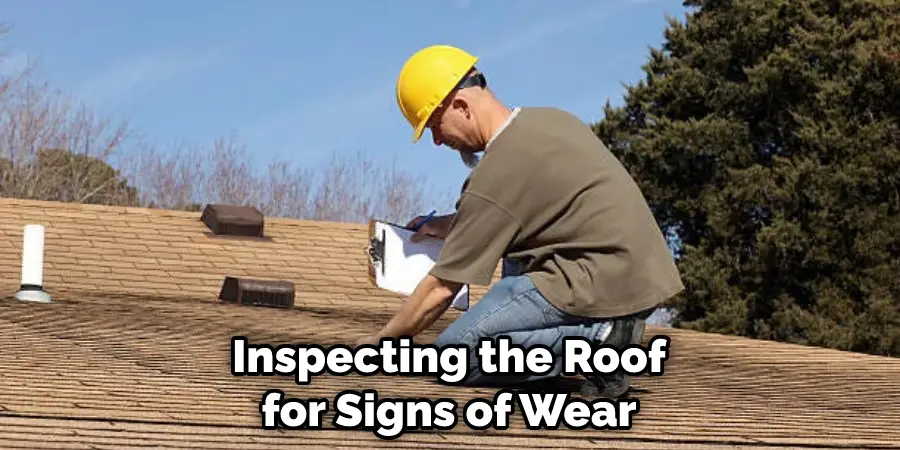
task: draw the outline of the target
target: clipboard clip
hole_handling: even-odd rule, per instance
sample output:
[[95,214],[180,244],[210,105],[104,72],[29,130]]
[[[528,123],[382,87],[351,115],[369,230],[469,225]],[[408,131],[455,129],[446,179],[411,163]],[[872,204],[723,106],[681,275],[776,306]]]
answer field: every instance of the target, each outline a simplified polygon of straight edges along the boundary
[[380,241],[377,236],[371,238],[369,243],[366,248],[366,251],[370,259],[374,265],[379,265],[383,276],[385,273],[385,251],[386,231],[382,229],[382,235]]

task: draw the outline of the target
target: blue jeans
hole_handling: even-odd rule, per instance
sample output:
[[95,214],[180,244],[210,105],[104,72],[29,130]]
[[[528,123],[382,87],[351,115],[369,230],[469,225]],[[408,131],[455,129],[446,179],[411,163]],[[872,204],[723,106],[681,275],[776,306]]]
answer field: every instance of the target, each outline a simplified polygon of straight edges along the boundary
[[[544,298],[527,275],[518,275],[505,261],[502,279],[497,283],[472,307],[446,328],[433,343],[439,347],[462,344],[469,348],[469,375],[463,383],[469,385],[489,385],[499,383],[527,383],[559,376],[563,368],[560,360],[563,349],[563,338],[567,336],[583,337],[595,341],[602,341],[608,335],[613,321],[573,316],[561,311]],[[477,352],[480,338],[495,338],[500,336],[509,336],[511,345],[520,345],[526,349],[537,344],[549,347],[556,357],[554,368],[544,375],[508,375],[482,374]]]

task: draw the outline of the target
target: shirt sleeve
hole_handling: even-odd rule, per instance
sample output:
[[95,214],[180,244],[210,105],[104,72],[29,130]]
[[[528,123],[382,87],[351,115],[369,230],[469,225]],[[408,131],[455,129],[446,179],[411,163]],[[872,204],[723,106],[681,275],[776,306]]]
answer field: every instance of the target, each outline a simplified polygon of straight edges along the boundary
[[489,200],[475,194],[467,193],[462,195],[458,203],[457,212],[439,256],[438,260],[430,272],[435,277],[449,281],[466,284],[489,285],[497,266],[520,228],[518,221],[504,209]]

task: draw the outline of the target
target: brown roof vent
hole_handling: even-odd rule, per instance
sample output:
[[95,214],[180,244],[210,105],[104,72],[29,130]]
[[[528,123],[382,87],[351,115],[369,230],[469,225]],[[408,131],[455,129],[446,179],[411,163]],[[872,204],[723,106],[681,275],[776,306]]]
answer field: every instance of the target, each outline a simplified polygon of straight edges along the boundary
[[200,218],[210,229],[216,235],[223,235],[253,237],[264,238],[264,218],[262,213],[254,207],[250,206],[211,204],[205,207]]
[[233,277],[226,277],[224,281],[218,298],[224,302],[255,306],[265,306],[283,308],[293,308],[295,296],[294,284],[288,281],[248,279]]

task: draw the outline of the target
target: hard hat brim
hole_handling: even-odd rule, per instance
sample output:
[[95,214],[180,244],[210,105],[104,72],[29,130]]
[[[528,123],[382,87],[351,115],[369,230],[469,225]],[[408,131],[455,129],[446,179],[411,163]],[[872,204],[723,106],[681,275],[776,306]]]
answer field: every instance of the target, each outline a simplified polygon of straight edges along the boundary
[[414,144],[418,142],[421,138],[424,132],[425,125],[428,121],[422,121],[422,123],[415,128],[413,135],[413,141],[412,141]]

